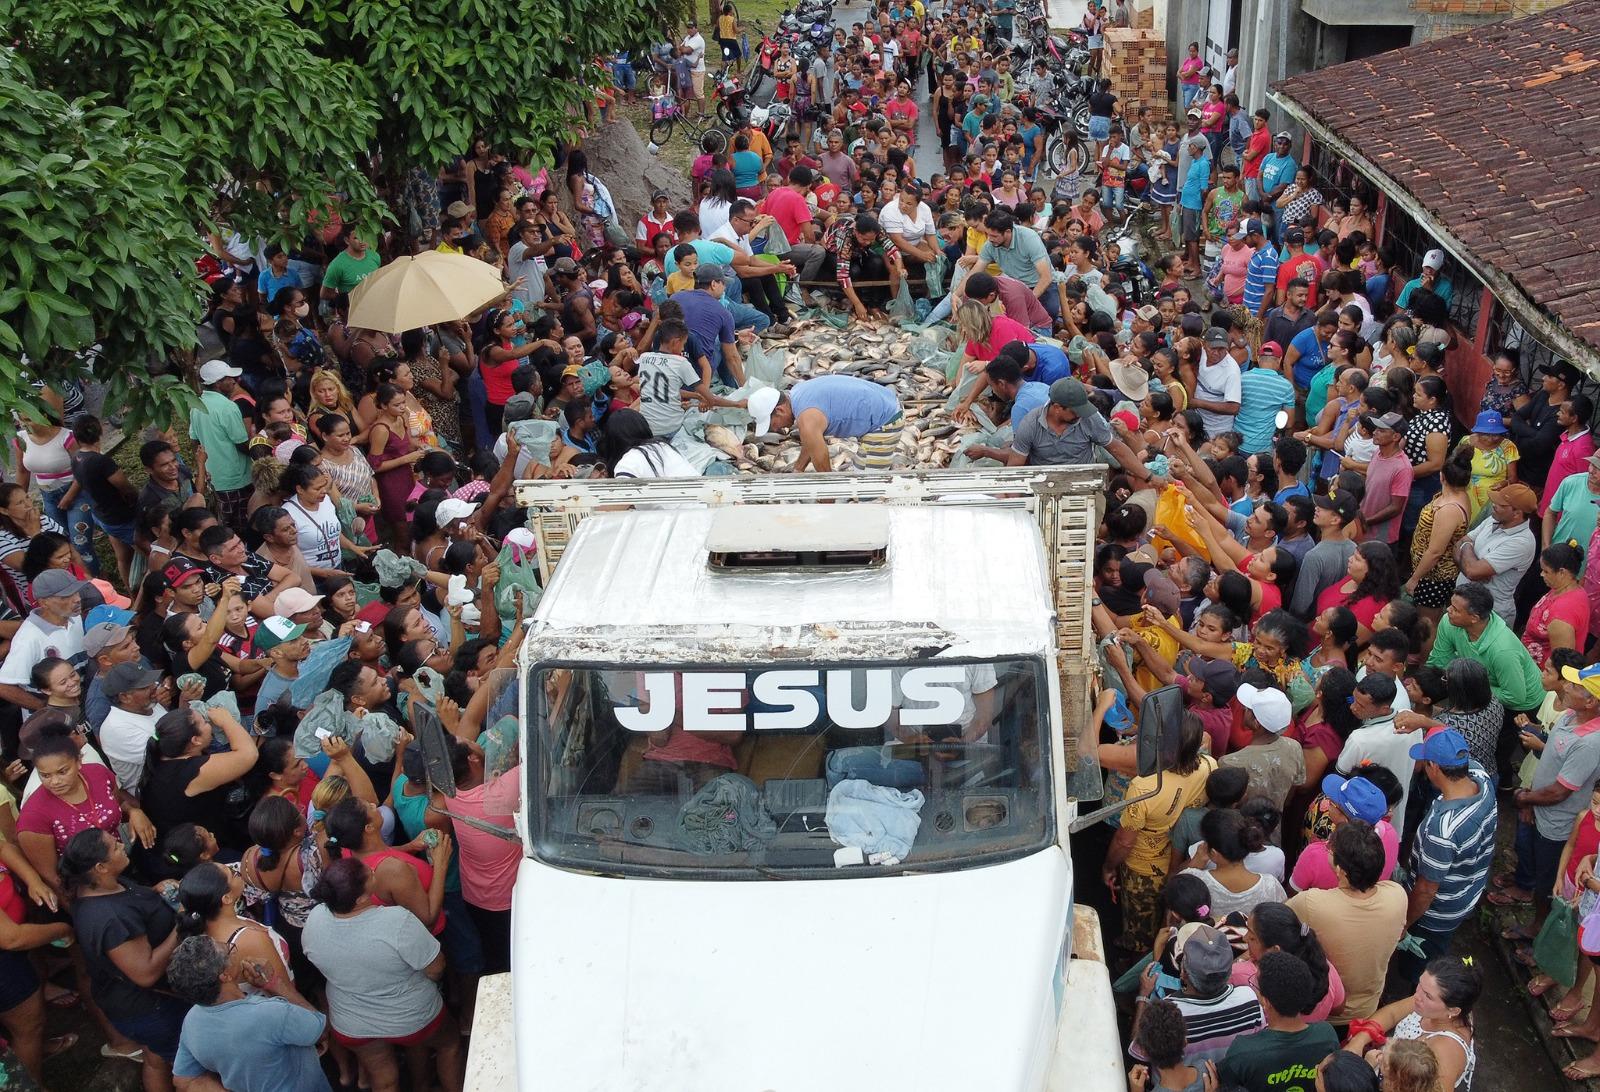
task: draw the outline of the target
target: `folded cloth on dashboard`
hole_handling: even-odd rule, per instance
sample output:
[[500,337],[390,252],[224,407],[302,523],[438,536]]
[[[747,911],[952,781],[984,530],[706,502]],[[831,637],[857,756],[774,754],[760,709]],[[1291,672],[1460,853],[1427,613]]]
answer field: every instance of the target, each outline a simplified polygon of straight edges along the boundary
[[865,780],[851,779],[840,782],[830,791],[825,819],[832,840],[841,845],[858,848],[869,857],[885,855],[896,863],[908,856],[920,825],[920,811],[925,799],[920,789],[907,792],[875,785]]

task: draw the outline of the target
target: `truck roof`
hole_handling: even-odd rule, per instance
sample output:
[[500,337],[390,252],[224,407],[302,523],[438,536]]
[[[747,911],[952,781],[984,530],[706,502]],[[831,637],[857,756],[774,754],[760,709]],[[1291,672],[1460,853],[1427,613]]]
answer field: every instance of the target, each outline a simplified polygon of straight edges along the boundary
[[[1026,511],[964,505],[784,504],[596,513],[580,524],[536,612],[533,640],[550,639],[555,650],[583,658],[634,645],[625,655],[642,655],[638,644],[669,643],[685,660],[736,658],[903,656],[908,648],[948,648],[949,654],[983,656],[1040,652],[1051,646],[1053,611],[1038,523]],[[738,567],[740,551],[808,552],[802,557],[755,562],[763,567]],[[706,645],[683,656],[685,638]]]

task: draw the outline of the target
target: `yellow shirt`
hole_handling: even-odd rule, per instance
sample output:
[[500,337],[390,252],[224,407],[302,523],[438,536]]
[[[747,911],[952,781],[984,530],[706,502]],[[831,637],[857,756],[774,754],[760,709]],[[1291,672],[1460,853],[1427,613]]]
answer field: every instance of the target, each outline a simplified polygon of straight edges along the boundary
[[[1130,623],[1130,628],[1170,665],[1174,664],[1180,648],[1178,641],[1163,627],[1144,622],[1142,614]],[[1141,662],[1135,670],[1135,679],[1147,690],[1156,690],[1164,684]],[[1169,623],[1181,630],[1181,623],[1176,617],[1168,617]]]
[[717,22],[717,36],[724,40],[732,40],[737,38],[737,22],[736,17],[730,14],[719,15]]
[[773,154],[773,150],[768,138],[760,129],[752,128],[749,133],[750,146],[749,150],[759,155],[765,168],[771,161]]
[[1206,798],[1206,782],[1209,774],[1217,768],[1217,760],[1203,754],[1196,770],[1187,775],[1165,774],[1158,794],[1147,799],[1135,800],[1156,788],[1156,776],[1138,777],[1130,781],[1125,798],[1134,800],[1122,814],[1121,829],[1135,831],[1135,841],[1125,862],[1128,870],[1149,876],[1165,876],[1169,866],[1171,847],[1169,832],[1186,808],[1200,805]]
[[668,295],[680,291],[694,289],[694,278],[692,274],[686,274],[679,270],[667,275],[666,283]]

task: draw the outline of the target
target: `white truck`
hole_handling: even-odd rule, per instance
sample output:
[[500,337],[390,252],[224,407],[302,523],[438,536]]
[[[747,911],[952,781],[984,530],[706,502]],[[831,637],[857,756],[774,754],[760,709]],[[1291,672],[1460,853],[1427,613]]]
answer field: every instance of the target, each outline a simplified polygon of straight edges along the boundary
[[519,656],[523,805],[517,824],[526,851],[514,891],[512,972],[481,982],[466,1085],[470,1090],[798,1092],[883,1089],[1123,1092],[1125,1079],[1097,916],[1074,903],[1068,831],[1101,788],[1090,724],[1090,563],[1103,470],[1074,467],[628,482],[526,482],[517,489],[536,535],[546,588]]

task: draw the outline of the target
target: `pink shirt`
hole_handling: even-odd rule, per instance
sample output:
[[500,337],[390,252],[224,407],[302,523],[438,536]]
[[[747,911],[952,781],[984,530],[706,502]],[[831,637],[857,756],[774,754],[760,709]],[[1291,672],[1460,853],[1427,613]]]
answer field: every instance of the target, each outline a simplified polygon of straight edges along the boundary
[[1575,647],[1580,650],[1586,648],[1591,619],[1591,607],[1589,599],[1583,588],[1576,586],[1562,593],[1548,592],[1532,607],[1523,636],[1524,643],[1537,666],[1543,668],[1550,657],[1549,627],[1553,621],[1567,622],[1574,631]]
[[[1345,989],[1336,969],[1330,961],[1328,965],[1328,988],[1326,994],[1313,1010],[1304,1017],[1309,1023],[1327,1020],[1331,1012],[1343,1005],[1345,997]],[[1229,982],[1234,985],[1245,985],[1255,988],[1259,972],[1256,964],[1244,958],[1234,963]]]
[[986,362],[992,360],[1007,343],[1016,340],[1030,343],[1036,340],[1036,336],[1026,327],[1007,315],[1002,314],[994,317],[992,321],[992,332],[989,341],[981,345],[975,342],[966,342],[966,349],[969,357]]
[[[522,855],[521,842],[505,840],[463,822],[452,824],[457,847],[462,894],[468,903],[485,910],[502,911],[511,908],[512,892]],[[512,815],[518,802],[521,768],[520,763],[492,780],[471,789],[462,789],[448,802],[451,813],[513,830]]]
[[1392,545],[1399,541],[1401,519],[1413,481],[1412,464],[1402,450],[1397,450],[1393,456],[1374,455],[1368,464],[1366,489],[1360,507],[1363,518],[1367,519],[1387,506],[1397,502],[1399,506],[1395,514],[1385,521],[1369,526],[1370,540],[1387,542]]
[[1223,291],[1229,303],[1242,302],[1249,263],[1255,252],[1248,246],[1235,247],[1230,245],[1224,247],[1221,253],[1221,274]]
[[1596,450],[1593,436],[1586,428],[1574,436],[1564,433],[1559,440],[1546,481],[1549,487],[1545,490],[1540,502],[1539,513],[1541,517],[1548,511],[1556,488],[1566,477],[1576,473],[1588,471],[1587,460]]
[[[1290,880],[1291,885],[1297,892],[1312,889],[1335,889],[1339,885],[1332,867],[1328,841],[1318,840],[1310,843],[1304,848],[1295,864]],[[1380,881],[1389,879],[1398,863],[1399,834],[1387,818],[1379,820],[1375,828],[1383,845],[1385,862]]]
[[83,830],[96,828],[116,835],[121,818],[121,811],[117,799],[114,773],[105,765],[81,765],[81,776],[87,791],[86,799],[78,804],[69,804],[42,787],[31,794],[21,808],[17,821],[18,831],[49,835],[54,839],[57,854],[61,854],[72,837]]

